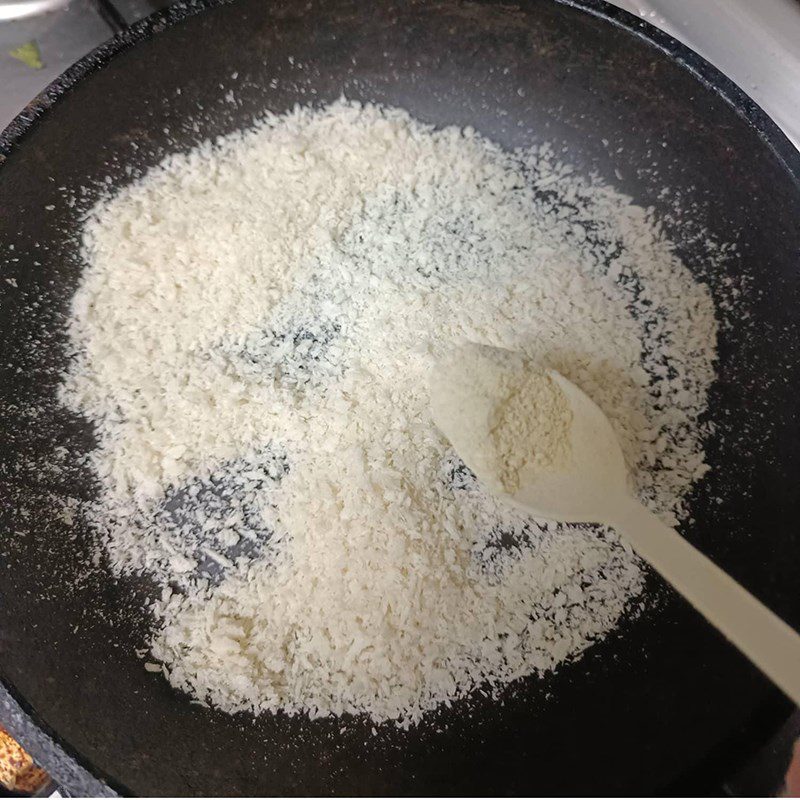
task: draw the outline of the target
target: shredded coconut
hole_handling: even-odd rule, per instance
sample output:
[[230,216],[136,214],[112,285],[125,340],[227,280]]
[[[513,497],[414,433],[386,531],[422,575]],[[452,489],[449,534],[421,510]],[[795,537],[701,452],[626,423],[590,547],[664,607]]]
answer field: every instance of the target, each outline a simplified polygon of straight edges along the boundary
[[153,606],[159,619],[146,669],[158,662],[173,685],[228,712],[362,713],[408,726],[437,705],[554,668],[611,630],[642,586],[641,567],[612,532],[536,521],[496,500],[464,466],[431,422],[427,377],[445,350],[469,340],[506,348],[565,375],[593,397],[617,430],[639,495],[670,524],[686,513],[682,498],[705,469],[700,418],[713,372],[716,326],[710,293],[676,257],[648,212],[597,180],[580,177],[544,146],[510,155],[469,129],[433,130],[398,110],[340,102],[321,110],[302,108],[176,156],[97,206],[84,227],[85,273],[73,303],[70,333],[76,356],[63,384],[62,402],[95,422],[99,444],[91,458],[102,490],[91,517],[116,572],[147,571],[164,586]]

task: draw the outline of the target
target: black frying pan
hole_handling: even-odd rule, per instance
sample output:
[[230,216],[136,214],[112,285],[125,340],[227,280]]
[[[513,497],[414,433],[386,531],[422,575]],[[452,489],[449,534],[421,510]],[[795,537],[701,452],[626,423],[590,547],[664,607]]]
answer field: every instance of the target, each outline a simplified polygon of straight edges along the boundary
[[[798,393],[800,389],[800,156],[761,111],[725,78],[687,49],[632,17],[598,2],[484,2],[373,0],[241,0],[230,5],[204,1],[145,21],[77,65],[31,106],[0,139],[0,240],[3,277],[15,277],[18,289],[0,280],[2,369],[0,663],[5,682],[37,721],[114,787],[137,793],[647,793],[657,791],[705,791],[763,741],[788,714],[788,703],[684,603],[652,577],[651,595],[661,598],[576,662],[544,680],[527,680],[505,693],[503,704],[481,699],[437,713],[409,732],[356,719],[340,734],[340,720],[231,717],[192,704],[142,667],[133,650],[146,640],[149,621],[138,609],[149,588],[146,579],[114,583],[102,576],[75,584],[89,548],[82,526],[65,527],[52,496],[92,497],[91,475],[59,474],[46,467],[56,445],[81,453],[92,446],[92,428],[52,403],[64,357],[64,314],[81,272],[74,236],[81,210],[94,200],[96,189],[71,208],[59,187],[121,185],[166,154],[244,125],[264,111],[348,96],[405,107],[420,119],[439,124],[469,124],[508,148],[546,138],[564,145],[577,169],[599,173],[660,213],[684,260],[723,298],[720,276],[708,270],[700,226],[739,248],[731,270],[746,281],[742,320],[721,332],[719,374],[709,402],[716,431],[707,444],[712,470],[693,493],[685,535],[797,628],[800,624],[800,518]],[[683,198],[676,216],[662,187]],[[234,87],[238,106],[223,98]]]

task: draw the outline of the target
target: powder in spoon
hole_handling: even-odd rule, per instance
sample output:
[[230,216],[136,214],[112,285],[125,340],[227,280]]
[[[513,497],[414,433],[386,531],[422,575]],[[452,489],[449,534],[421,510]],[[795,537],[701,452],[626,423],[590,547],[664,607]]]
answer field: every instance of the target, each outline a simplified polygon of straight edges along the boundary
[[520,485],[520,473],[524,468],[531,476],[563,466],[569,458],[572,414],[567,398],[548,372],[519,354],[503,349],[469,343],[458,348],[438,365],[431,379],[431,404],[433,420],[448,436],[467,463],[492,491],[514,495]]
[[520,370],[505,370],[501,377],[503,393],[493,412],[490,433],[499,467],[498,475],[505,491],[512,495],[520,487],[520,471],[526,467],[536,473],[557,468],[568,460],[570,446],[569,435],[572,413],[564,394],[547,372],[531,367]]

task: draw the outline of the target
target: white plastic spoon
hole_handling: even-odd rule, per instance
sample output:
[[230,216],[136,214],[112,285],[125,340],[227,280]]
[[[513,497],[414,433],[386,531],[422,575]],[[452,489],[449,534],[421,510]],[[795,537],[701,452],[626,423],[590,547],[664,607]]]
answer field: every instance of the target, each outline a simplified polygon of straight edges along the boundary
[[545,371],[562,391],[572,412],[568,430],[568,455],[564,462],[547,469],[525,465],[519,469],[517,489],[510,494],[503,492],[495,458],[490,454],[491,428],[497,407],[506,399],[491,394],[501,389],[485,365],[493,361],[500,370],[521,362],[520,357],[505,350],[470,344],[455,351],[437,366],[431,377],[431,409],[434,422],[470,469],[495,492],[538,517],[567,522],[592,522],[606,524],[628,539],[633,548],[770,679],[800,706],[800,635],[729,576],[630,495],[623,455],[613,428],[600,408],[575,385],[554,370]]

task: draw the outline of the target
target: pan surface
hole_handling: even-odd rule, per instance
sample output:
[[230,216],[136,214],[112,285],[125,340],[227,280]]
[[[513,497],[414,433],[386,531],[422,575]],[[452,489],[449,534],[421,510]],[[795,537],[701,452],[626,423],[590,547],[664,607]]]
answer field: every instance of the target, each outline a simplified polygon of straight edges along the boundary
[[[101,575],[82,577],[91,548],[79,514],[71,526],[64,519],[63,498],[91,499],[92,476],[76,467],[60,472],[54,465],[56,448],[66,448],[74,460],[94,443],[91,425],[60,410],[54,399],[65,356],[64,316],[82,270],[75,237],[81,214],[104,188],[121,186],[165,155],[246,125],[264,112],[347,97],[400,106],[427,123],[470,125],[507,148],[551,140],[581,172],[595,172],[659,214],[679,253],[721,302],[729,296],[725,278],[733,276],[743,288],[734,320],[720,332],[718,378],[708,402],[715,430],[706,447],[712,469],[691,495],[692,520],[681,532],[795,627],[800,627],[797,573],[800,562],[800,417],[796,411],[800,380],[800,157],[772,123],[726,79],[683,47],[625,14],[599,3],[534,0],[517,5],[488,2],[360,0],[242,0],[191,4],[152,18],[75,67],[8,129],[0,148],[0,279],[0,356],[0,555],[0,672],[35,720],[116,788],[137,794],[636,793],[704,790],[763,741],[787,714],[788,705],[761,675],[654,577],[649,582],[656,601],[579,659],[543,680],[524,680],[494,700],[477,698],[437,712],[409,732],[360,720],[316,720],[281,716],[233,717],[191,703],[143,668],[134,651],[145,643],[150,619],[140,610],[149,588],[145,578],[115,583]],[[725,276],[708,267],[715,243],[733,243]]]

